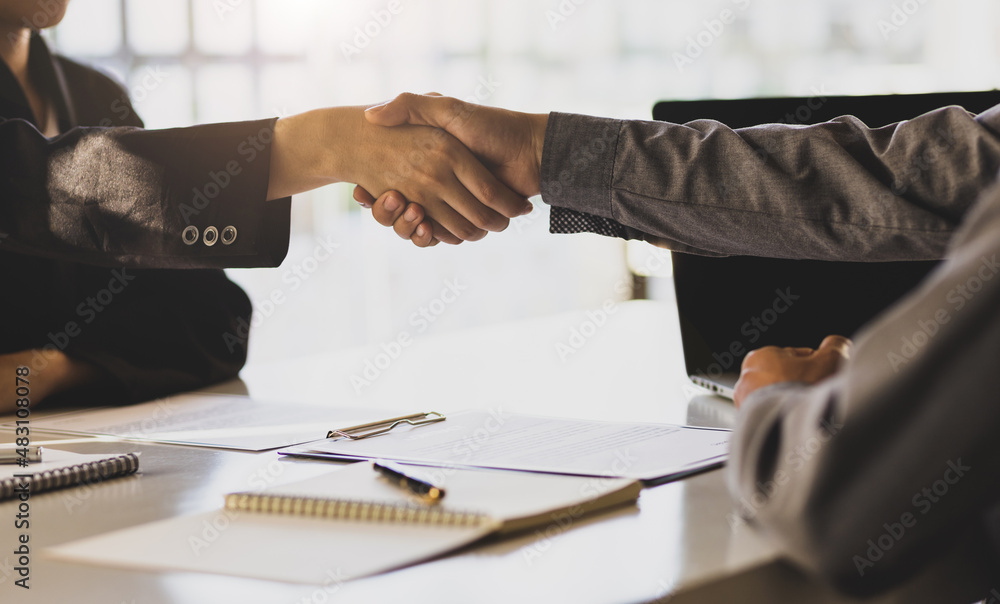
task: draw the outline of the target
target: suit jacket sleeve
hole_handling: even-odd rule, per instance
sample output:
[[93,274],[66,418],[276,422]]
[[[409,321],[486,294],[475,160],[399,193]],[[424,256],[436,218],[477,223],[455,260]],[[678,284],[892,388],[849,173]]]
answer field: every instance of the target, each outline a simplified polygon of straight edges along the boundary
[[617,225],[619,237],[648,240],[674,250],[709,255],[736,255],[865,261],[940,259],[955,228],[981,192],[992,182],[1000,165],[1000,106],[975,116],[958,107],[946,107],[910,120],[874,130],[851,116],[812,126],[767,125],[735,130],[715,121],[701,120],[685,124],[610,119],[554,113],[549,116],[541,169],[541,197],[558,212],[577,212],[596,217],[604,226],[594,232],[614,232],[607,225]]
[[860,334],[851,360],[837,377],[813,387],[781,383],[756,391],[745,400],[734,436],[727,478],[741,514],[780,542],[796,561],[850,591],[871,592],[902,579],[923,561],[964,536],[982,534],[991,509],[1000,498],[996,469],[1000,464],[996,435],[1000,425],[1000,373],[996,368],[1000,345],[1000,188],[995,188],[970,212],[945,263],[917,290]]
[[[0,182],[5,194],[0,205],[0,245],[10,252],[97,265],[138,268],[192,268],[278,266],[288,250],[290,198],[265,202],[274,119],[161,130],[147,130],[131,127],[76,127],[53,139],[45,138],[33,125],[22,119],[0,119]],[[236,230],[232,243],[204,238],[212,226],[219,234],[228,226]]]

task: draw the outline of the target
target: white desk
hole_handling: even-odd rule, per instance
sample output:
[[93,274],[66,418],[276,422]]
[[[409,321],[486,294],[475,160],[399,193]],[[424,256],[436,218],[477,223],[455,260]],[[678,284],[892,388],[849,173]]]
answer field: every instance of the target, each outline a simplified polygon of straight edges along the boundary
[[[142,451],[142,475],[95,486],[37,495],[31,499],[32,588],[28,594],[13,586],[9,541],[0,545],[0,601],[52,603],[66,601],[118,604],[218,602],[320,603],[325,602],[590,602],[843,601],[777,561],[774,550],[745,527],[733,531],[728,520],[731,509],[719,470],[643,491],[638,507],[579,522],[562,533],[550,536],[531,534],[475,547],[432,562],[357,581],[314,587],[191,573],[138,572],[50,561],[41,554],[45,546],[162,518],[219,508],[224,493],[246,488],[251,477],[272,476],[276,482],[298,480],[330,469],[326,462],[276,460],[276,453],[252,454],[186,447],[92,441],[65,445],[78,452]],[[472,407],[500,406],[509,411],[589,418],[722,425],[732,421],[733,408],[711,397],[694,397],[683,373],[675,309],[651,302],[634,302],[620,305],[576,353],[561,359],[555,343],[568,343],[572,331],[588,320],[586,313],[575,313],[445,335],[417,337],[360,396],[351,384],[351,377],[380,346],[248,368],[242,376],[253,397],[263,400],[313,402],[317,404],[449,411]],[[906,592],[926,595],[936,576],[928,572],[918,585],[877,602],[916,601]],[[0,504],[0,541],[11,540],[14,503]],[[244,384],[234,382],[219,389],[237,392]],[[961,574],[951,574],[949,582],[961,582]]]

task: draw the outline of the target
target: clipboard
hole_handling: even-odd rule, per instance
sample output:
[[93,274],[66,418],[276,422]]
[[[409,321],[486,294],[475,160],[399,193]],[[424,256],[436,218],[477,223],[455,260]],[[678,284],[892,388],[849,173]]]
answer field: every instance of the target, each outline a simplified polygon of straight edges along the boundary
[[[432,425],[440,414],[416,414],[341,430],[351,438],[336,436],[281,450],[277,454],[337,461],[386,460],[404,464],[454,468],[483,468],[584,476],[633,478],[652,484],[675,479],[722,465],[728,456],[730,431],[659,423],[581,420],[509,413],[498,408],[487,410],[469,410],[449,413],[447,426],[430,427],[423,431],[393,431],[390,426],[402,424]],[[383,434],[383,438],[356,438],[375,433]]]
[[443,421],[447,419],[442,413],[431,411],[392,418],[345,428],[331,430],[326,434],[326,439],[345,438],[352,440],[360,440],[387,433],[391,431],[398,425],[408,425],[417,427]]

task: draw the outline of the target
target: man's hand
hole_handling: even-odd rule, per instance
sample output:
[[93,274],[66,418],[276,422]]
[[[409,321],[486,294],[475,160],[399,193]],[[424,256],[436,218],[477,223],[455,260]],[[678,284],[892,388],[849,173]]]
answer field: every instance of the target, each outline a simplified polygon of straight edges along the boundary
[[[379,126],[426,125],[443,129],[466,146],[498,177],[515,192],[528,198],[540,192],[540,167],[548,116],[544,114],[529,114],[478,105],[435,94],[419,95],[404,93],[388,103],[369,108],[365,113],[368,121]],[[416,223],[405,220],[419,211],[421,205],[386,208],[384,196],[377,200],[360,186],[355,191],[355,198],[366,207],[372,207],[375,219],[385,226],[392,226],[401,237],[409,238],[421,248],[432,244],[427,241],[446,240],[438,236],[443,230],[436,224],[434,212],[427,208],[430,218]],[[433,233],[429,238],[426,234],[427,229]]]
[[453,244],[461,243],[432,219],[426,218],[424,210],[420,205],[408,201],[397,191],[386,192],[377,201],[359,185],[354,191],[354,198],[364,207],[372,210],[374,219],[384,226],[391,226],[401,238],[410,240],[418,247],[430,247],[442,241]]
[[405,124],[430,126],[442,129],[456,138],[478,157],[495,174],[514,191],[525,197],[537,195],[540,191],[540,169],[545,131],[548,119],[548,114],[530,114],[479,105],[435,94],[423,95],[404,93],[387,103],[368,108],[364,113],[370,123],[381,126],[397,126]]
[[737,407],[755,390],[770,385],[783,382],[798,382],[808,384],[814,384],[834,374],[849,357],[852,342],[841,336],[832,335],[825,338],[818,349],[804,348],[780,348],[771,346],[752,351],[744,359],[739,380],[735,386],[734,401]]

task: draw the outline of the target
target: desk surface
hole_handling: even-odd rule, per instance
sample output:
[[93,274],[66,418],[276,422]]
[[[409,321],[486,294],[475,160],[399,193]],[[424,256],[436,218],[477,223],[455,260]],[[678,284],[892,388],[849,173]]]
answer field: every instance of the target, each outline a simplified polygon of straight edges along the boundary
[[[637,507],[578,522],[561,532],[528,534],[475,547],[424,564],[365,579],[314,587],[192,573],[130,571],[46,560],[44,547],[166,517],[218,509],[225,493],[248,488],[262,479],[273,484],[306,478],[330,470],[329,462],[279,459],[275,452],[256,454],[198,448],[77,439],[61,447],[80,452],[142,451],[140,475],[93,486],[38,495],[31,499],[31,591],[26,593],[13,586],[13,543],[0,543],[0,595],[14,594],[19,602],[83,601],[133,604],[214,601],[241,602],[512,602],[697,602],[729,597],[763,602],[792,597],[817,602],[844,602],[779,562],[773,549],[746,527],[733,527],[721,470],[644,490]],[[233,393],[245,387],[255,399],[410,410],[416,408],[447,412],[464,408],[500,406],[507,411],[574,417],[728,426],[734,418],[733,407],[713,397],[697,396],[683,373],[675,309],[651,302],[619,304],[610,315],[574,313],[438,336],[422,334],[387,364],[369,385],[358,388],[351,378],[386,348],[380,345],[245,369],[242,382],[226,384],[220,390]],[[14,521],[15,503],[0,504],[0,524]],[[11,441],[11,433],[0,431],[0,440]],[[0,534],[7,541],[13,533],[7,527]]]

